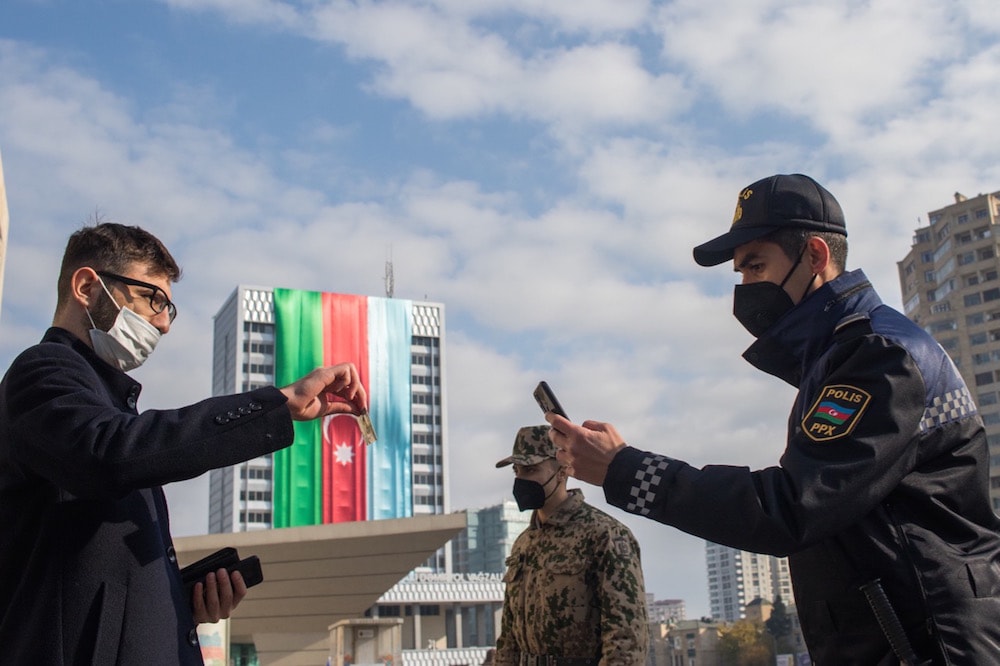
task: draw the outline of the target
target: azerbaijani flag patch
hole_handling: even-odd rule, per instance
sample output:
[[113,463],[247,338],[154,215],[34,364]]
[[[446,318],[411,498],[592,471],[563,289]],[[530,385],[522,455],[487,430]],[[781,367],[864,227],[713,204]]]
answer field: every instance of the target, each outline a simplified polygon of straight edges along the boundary
[[848,385],[828,385],[821,390],[819,396],[801,423],[802,428],[806,435],[817,442],[833,440],[848,435],[854,428],[870,402],[871,396],[868,392]]

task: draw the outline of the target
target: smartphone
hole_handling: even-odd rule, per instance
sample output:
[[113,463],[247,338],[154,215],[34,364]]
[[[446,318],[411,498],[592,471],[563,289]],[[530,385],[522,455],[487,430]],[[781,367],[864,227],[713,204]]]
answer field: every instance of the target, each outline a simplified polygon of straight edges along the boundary
[[551,412],[568,419],[567,414],[560,404],[554,393],[545,381],[540,381],[533,393],[534,397],[544,413]]

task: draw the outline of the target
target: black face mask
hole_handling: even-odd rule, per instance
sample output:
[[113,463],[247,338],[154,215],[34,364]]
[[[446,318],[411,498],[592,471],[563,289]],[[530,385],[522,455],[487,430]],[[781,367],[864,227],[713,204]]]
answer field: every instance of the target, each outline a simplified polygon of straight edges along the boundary
[[[740,284],[736,285],[734,291],[734,316],[754,337],[759,338],[785,314],[796,305],[783,288],[803,258],[806,248],[801,253],[780,284],[769,282],[761,282],[744,285]],[[816,276],[814,273],[803,294],[804,298]]]
[[543,484],[536,481],[520,478],[515,478],[513,488],[513,494],[520,511],[539,509],[543,507],[548,497],[555,493],[555,487],[552,492],[546,495],[544,487],[558,474],[559,470],[558,468]]

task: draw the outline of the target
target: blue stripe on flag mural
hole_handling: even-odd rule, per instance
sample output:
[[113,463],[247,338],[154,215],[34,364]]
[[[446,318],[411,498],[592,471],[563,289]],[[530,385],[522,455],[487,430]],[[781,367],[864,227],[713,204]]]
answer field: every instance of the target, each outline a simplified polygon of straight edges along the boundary
[[369,386],[372,392],[369,396],[370,414],[379,441],[368,447],[368,519],[408,517],[412,515],[411,442],[412,438],[411,385],[412,300],[368,297]]

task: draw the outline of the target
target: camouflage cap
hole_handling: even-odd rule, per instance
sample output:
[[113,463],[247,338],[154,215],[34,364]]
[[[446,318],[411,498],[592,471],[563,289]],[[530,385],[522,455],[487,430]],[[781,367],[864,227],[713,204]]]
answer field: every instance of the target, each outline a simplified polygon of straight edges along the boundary
[[555,446],[548,437],[549,425],[538,425],[536,426],[528,426],[520,428],[515,438],[512,455],[497,462],[495,467],[499,468],[515,463],[521,465],[533,465],[547,459],[555,459],[557,450]]

